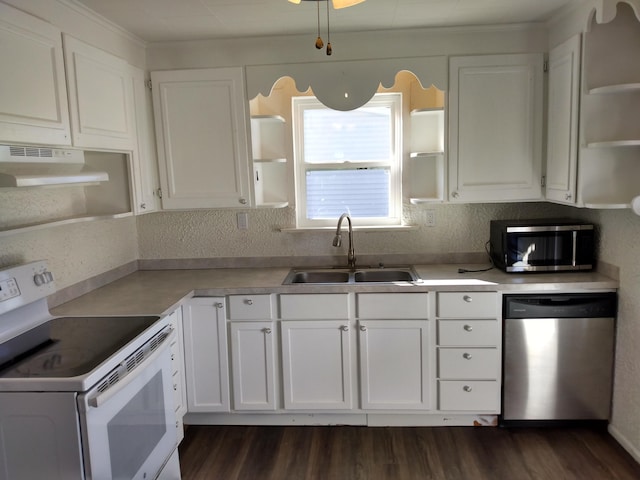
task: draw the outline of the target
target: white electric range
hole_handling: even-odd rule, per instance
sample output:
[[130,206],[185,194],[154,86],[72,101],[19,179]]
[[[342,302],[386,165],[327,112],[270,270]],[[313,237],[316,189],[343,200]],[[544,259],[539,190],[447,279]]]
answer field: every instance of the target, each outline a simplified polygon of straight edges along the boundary
[[153,479],[158,477],[169,459],[176,459],[177,440],[169,346],[173,333],[167,319],[155,316],[107,317],[53,317],[48,310],[46,297],[55,291],[53,275],[48,269],[46,260],[0,270],[0,480],[59,479],[63,480],[128,479]]

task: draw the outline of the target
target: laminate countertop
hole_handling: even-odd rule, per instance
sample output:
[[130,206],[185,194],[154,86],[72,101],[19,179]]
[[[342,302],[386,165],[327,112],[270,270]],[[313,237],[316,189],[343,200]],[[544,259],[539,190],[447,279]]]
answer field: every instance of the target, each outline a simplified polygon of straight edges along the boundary
[[180,305],[184,300],[194,296],[222,296],[234,294],[374,292],[480,291],[498,291],[508,293],[518,293],[609,290],[618,288],[618,281],[599,272],[564,273],[507,274],[496,269],[482,272],[458,273],[459,268],[470,270],[481,269],[486,265],[443,264],[439,265],[413,265],[422,281],[411,283],[383,284],[340,284],[332,285],[306,284],[282,285],[291,268],[234,268],[139,270],[50,310],[54,316],[105,315],[162,315],[170,312]]

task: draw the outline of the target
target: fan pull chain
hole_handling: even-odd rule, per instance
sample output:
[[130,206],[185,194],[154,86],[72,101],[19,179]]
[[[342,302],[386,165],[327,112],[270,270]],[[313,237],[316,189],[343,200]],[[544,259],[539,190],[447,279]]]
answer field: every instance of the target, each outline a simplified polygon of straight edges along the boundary
[[328,40],[326,48],[326,55],[329,55],[328,56],[332,54],[332,48],[330,38],[330,32],[329,11],[329,0],[326,1],[327,5],[327,34]]
[[323,41],[320,35],[320,0],[316,0],[317,6],[317,27],[318,35],[315,44],[316,49],[321,49],[324,45]]

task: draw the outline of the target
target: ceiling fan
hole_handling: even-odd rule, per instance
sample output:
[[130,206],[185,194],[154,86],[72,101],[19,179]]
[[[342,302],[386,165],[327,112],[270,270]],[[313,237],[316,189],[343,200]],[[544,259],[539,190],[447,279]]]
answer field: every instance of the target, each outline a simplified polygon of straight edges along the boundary
[[[329,17],[329,0],[288,0],[290,3],[299,4],[303,1],[316,1],[318,14],[318,35],[315,44],[316,49],[320,49],[325,45],[320,35],[320,1],[327,1],[327,38],[326,55],[332,55],[332,48],[330,40]],[[334,9],[340,9],[356,5],[365,1],[366,0],[331,0],[333,5]]]

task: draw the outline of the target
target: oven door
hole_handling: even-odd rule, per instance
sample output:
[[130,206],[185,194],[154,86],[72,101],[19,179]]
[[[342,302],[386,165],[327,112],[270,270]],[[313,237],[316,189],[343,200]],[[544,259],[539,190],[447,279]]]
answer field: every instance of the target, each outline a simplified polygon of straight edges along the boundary
[[128,374],[105,390],[104,382],[78,397],[81,420],[86,480],[120,480],[154,479],[158,474],[177,446],[176,423],[171,375],[170,341],[165,341]]

